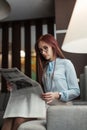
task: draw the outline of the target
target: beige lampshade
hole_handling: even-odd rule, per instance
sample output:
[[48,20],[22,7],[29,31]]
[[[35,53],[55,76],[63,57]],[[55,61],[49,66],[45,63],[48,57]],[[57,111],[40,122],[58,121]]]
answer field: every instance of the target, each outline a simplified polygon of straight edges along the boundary
[[11,10],[11,8],[7,1],[5,0],[0,0],[0,20],[1,20],[7,17],[9,14]]
[[68,29],[66,33],[64,41],[62,46],[62,50],[67,51],[65,52],[78,53],[85,53],[83,54],[87,53],[87,0],[77,0],[72,14],[71,19],[69,24]]

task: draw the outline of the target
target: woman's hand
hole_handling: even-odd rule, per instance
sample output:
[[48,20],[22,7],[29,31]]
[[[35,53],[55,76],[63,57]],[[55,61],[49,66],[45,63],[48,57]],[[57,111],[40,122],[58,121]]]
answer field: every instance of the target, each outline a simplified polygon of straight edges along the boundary
[[48,93],[43,93],[42,96],[43,101],[44,100],[49,104],[50,103],[55,99],[59,99],[60,95],[58,92],[46,92]]
[[11,92],[13,87],[13,85],[11,83],[7,82],[7,90]]

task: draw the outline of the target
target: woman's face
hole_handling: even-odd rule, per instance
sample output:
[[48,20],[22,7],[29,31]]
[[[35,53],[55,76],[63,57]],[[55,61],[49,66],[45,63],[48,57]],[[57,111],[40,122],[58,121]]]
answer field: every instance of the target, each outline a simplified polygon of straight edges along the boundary
[[51,60],[49,61],[55,60],[55,56],[54,56],[52,47],[45,42],[44,41],[40,41],[38,45],[39,51],[42,56],[47,60]]

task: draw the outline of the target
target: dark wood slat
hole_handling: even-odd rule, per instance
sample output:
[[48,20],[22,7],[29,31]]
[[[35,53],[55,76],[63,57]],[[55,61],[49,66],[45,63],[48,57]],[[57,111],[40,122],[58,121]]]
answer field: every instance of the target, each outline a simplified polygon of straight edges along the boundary
[[[3,22],[2,27],[2,67],[4,68],[8,68],[8,52],[9,48],[8,37],[8,24],[4,24]],[[7,92],[6,83],[5,79],[2,77],[1,82],[2,82],[1,89],[2,92]]]
[[47,20],[47,25],[48,33],[53,35],[54,37],[54,19],[50,18]]
[[25,25],[25,74],[29,76],[30,78],[31,76],[31,36],[30,27],[30,23],[28,22],[26,23],[25,23],[24,27]]
[[16,67],[20,69],[21,68],[20,55],[21,44],[20,35],[20,23],[18,22],[16,22],[12,24],[12,67]]
[[8,37],[8,25],[7,24],[3,24],[2,29],[2,67],[4,68],[8,67],[8,52],[9,48]]
[[[42,34],[42,20],[37,20],[36,23],[36,42],[38,39]],[[43,74],[42,73],[40,70],[40,66],[37,64],[38,62],[37,57],[36,59],[36,79],[40,84],[41,82],[41,78],[40,77],[42,76],[39,76]],[[38,72],[39,69],[39,74]]]

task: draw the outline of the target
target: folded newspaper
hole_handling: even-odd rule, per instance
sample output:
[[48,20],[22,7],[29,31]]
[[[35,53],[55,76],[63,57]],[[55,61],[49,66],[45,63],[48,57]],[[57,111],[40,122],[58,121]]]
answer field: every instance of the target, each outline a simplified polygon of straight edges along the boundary
[[30,78],[18,69],[19,68],[13,67],[15,68],[0,68],[1,77],[2,76],[3,76],[7,82],[13,83],[16,88],[17,86],[17,89],[25,88],[26,87],[30,87],[34,86],[35,87],[37,83],[38,85],[38,83]]
[[[22,117],[29,118],[33,117],[40,118],[45,118],[46,116],[46,110],[45,101],[41,99],[41,95],[43,92],[43,91],[40,85],[37,81],[33,80],[27,76],[22,72],[19,69],[15,68],[1,68],[0,71],[1,74],[6,80],[7,81],[11,83],[13,83],[13,89],[12,90],[14,91],[11,91],[9,100],[5,111],[4,116],[3,118],[14,117]],[[14,89],[15,85],[16,87],[16,89]]]

